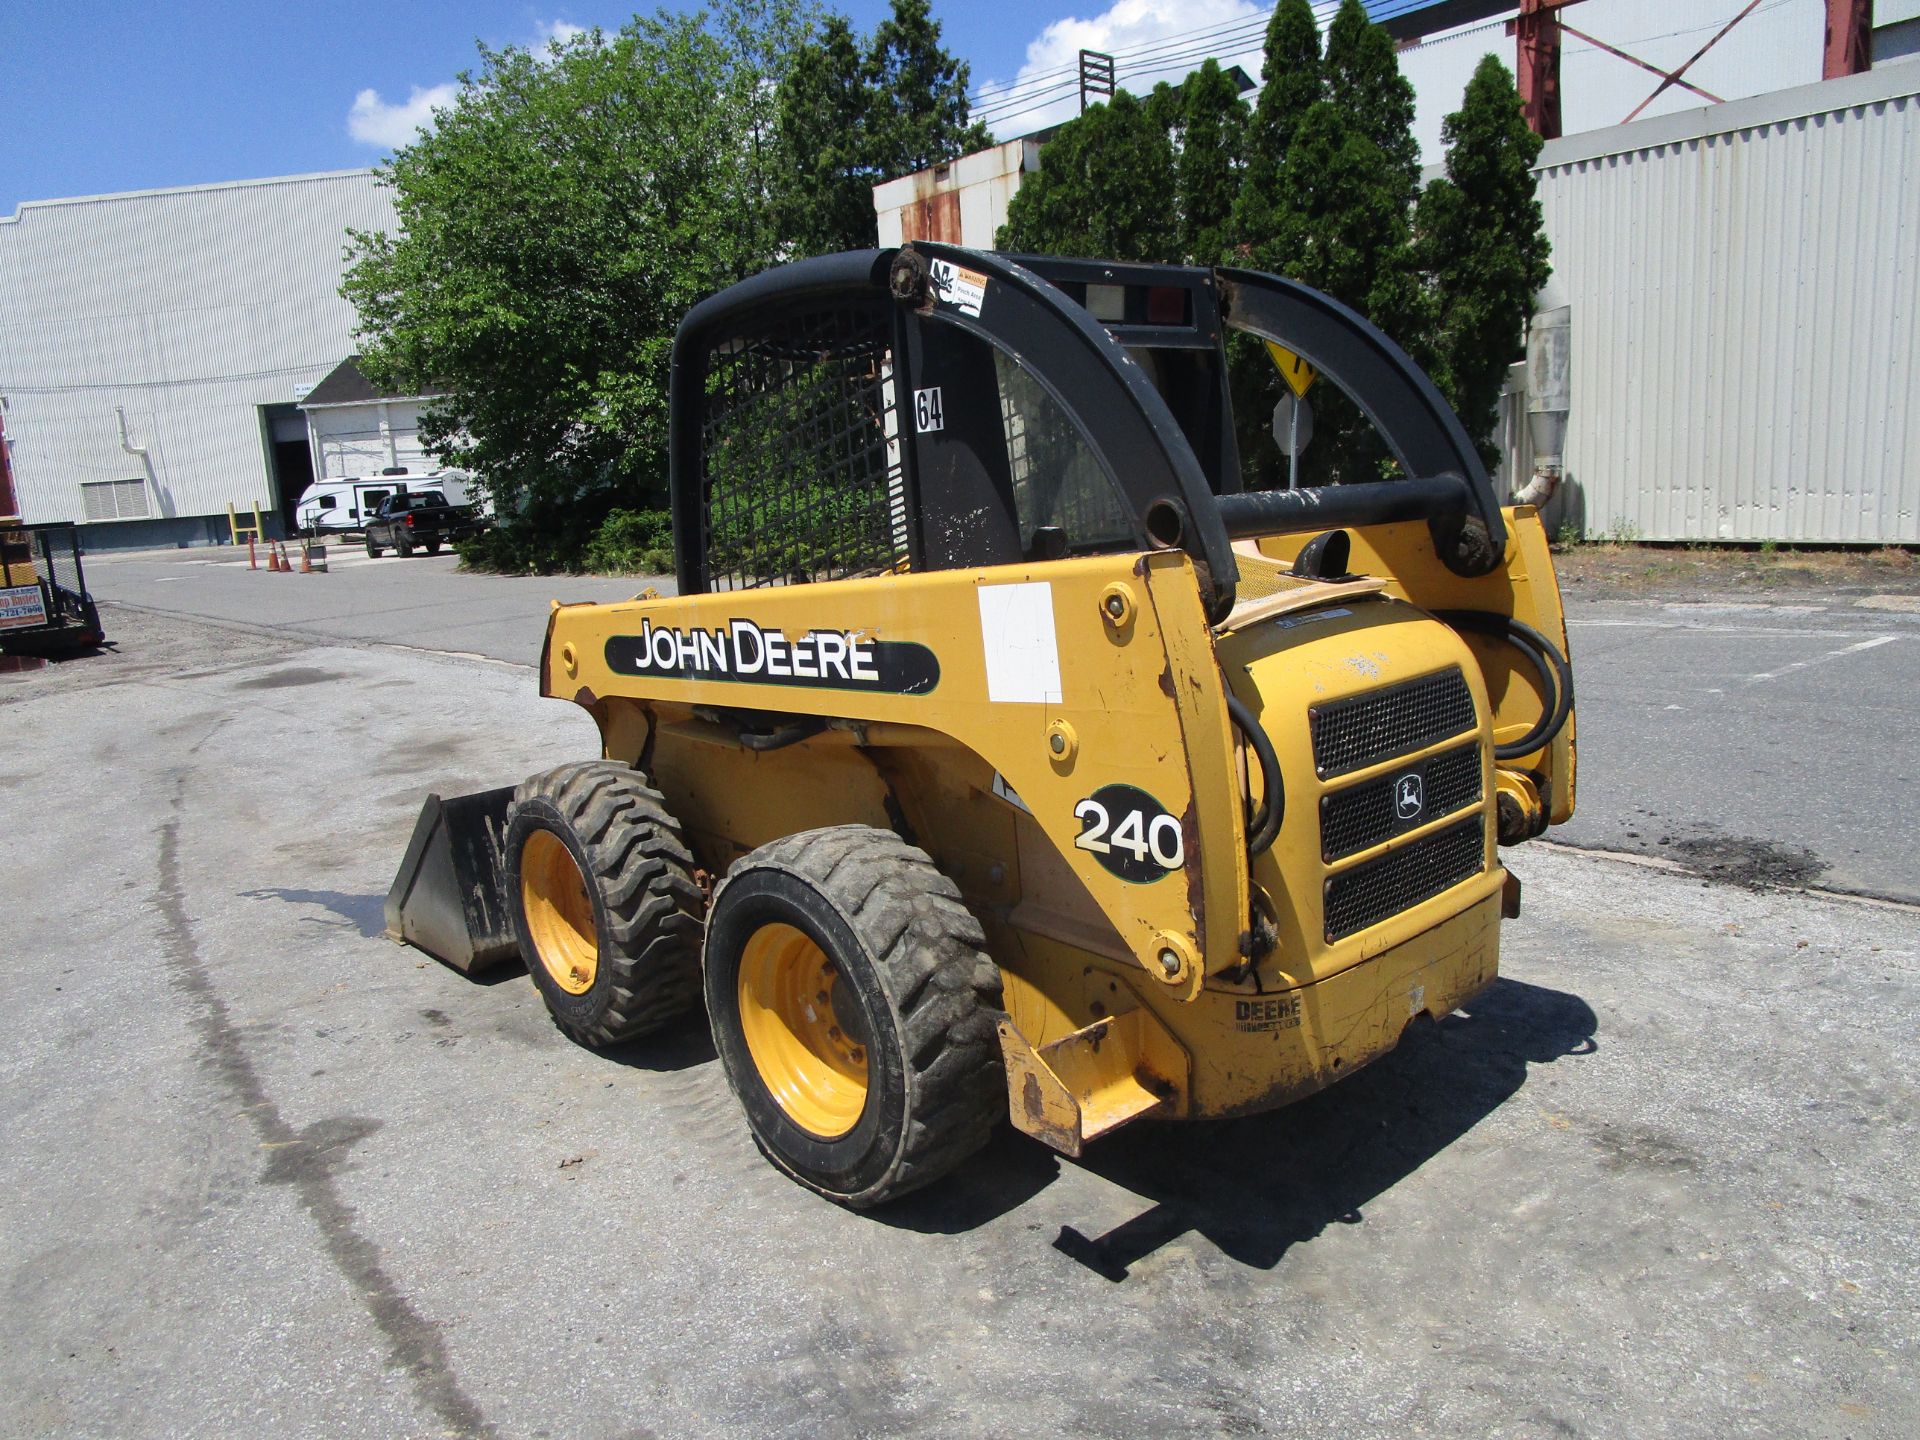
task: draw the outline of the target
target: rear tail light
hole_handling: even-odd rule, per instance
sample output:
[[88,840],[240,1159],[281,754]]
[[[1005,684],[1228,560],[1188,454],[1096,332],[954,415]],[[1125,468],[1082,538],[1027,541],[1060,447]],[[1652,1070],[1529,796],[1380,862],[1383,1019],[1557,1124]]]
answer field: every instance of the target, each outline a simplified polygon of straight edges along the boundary
[[410,513],[405,516],[405,522],[408,527],[412,528],[414,524],[414,516]]

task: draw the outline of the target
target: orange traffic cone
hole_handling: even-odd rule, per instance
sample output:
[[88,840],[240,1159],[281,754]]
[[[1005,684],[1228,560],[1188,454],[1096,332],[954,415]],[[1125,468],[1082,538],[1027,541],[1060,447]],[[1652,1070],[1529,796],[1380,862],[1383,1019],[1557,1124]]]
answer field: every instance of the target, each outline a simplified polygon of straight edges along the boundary
[[299,565],[299,573],[306,574],[312,573],[312,568],[308,548],[303,544],[301,550],[302,558]]

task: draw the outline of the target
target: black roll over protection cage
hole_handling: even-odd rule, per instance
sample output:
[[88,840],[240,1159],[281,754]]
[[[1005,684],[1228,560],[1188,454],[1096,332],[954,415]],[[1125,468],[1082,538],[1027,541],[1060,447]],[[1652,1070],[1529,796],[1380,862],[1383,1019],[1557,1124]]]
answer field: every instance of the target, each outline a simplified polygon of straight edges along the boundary
[[[677,329],[672,360],[670,467],[678,581],[683,594],[899,571],[972,567],[1107,551],[1183,548],[1197,564],[1210,615],[1223,617],[1234,603],[1234,538],[1423,519],[1445,564],[1461,575],[1485,574],[1500,562],[1507,538],[1497,499],[1473,445],[1430,379],[1381,331],[1327,295],[1259,271],[1004,255],[919,240],[897,249],[850,252],[794,262],[736,284],[693,307]],[[1293,490],[1242,492],[1223,344],[1231,329],[1286,347],[1348,394],[1377,429],[1406,478]]]

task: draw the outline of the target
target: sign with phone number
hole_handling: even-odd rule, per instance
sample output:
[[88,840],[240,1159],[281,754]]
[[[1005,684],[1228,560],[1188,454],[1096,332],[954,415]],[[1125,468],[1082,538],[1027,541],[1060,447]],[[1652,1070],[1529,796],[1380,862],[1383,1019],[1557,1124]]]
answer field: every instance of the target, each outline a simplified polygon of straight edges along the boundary
[[47,622],[44,600],[40,586],[31,586],[0,589],[0,629],[14,629],[44,626]]

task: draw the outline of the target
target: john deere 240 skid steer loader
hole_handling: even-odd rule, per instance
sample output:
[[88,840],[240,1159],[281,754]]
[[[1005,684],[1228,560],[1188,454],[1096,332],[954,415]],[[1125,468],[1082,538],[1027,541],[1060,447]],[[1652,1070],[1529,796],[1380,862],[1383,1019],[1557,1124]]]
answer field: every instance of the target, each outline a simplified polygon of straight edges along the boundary
[[[802,261],[740,283],[697,306],[679,327],[673,356],[671,459],[678,596],[554,607],[540,669],[541,692],[586,707],[600,727],[603,752],[493,792],[427,805],[388,905],[389,929],[468,971],[519,952],[562,1031],[592,1047],[630,1040],[705,1007],[723,1068],[767,1157],[804,1186],[859,1208],[949,1172],[1004,1118],[1067,1155],[1128,1121],[1214,1118],[1271,1108],[1325,1086],[1390,1050],[1411,1024],[1465,1005],[1495,977],[1502,914],[1517,914],[1519,889],[1496,855],[1574,810],[1573,698],[1560,596],[1537,514],[1499,506],[1473,446],[1428,379],[1379,331],[1324,296],[1264,273],[998,256],[926,242]],[[1399,479],[1243,494],[1223,342],[1233,330],[1285,347],[1345,392],[1375,425]]]

